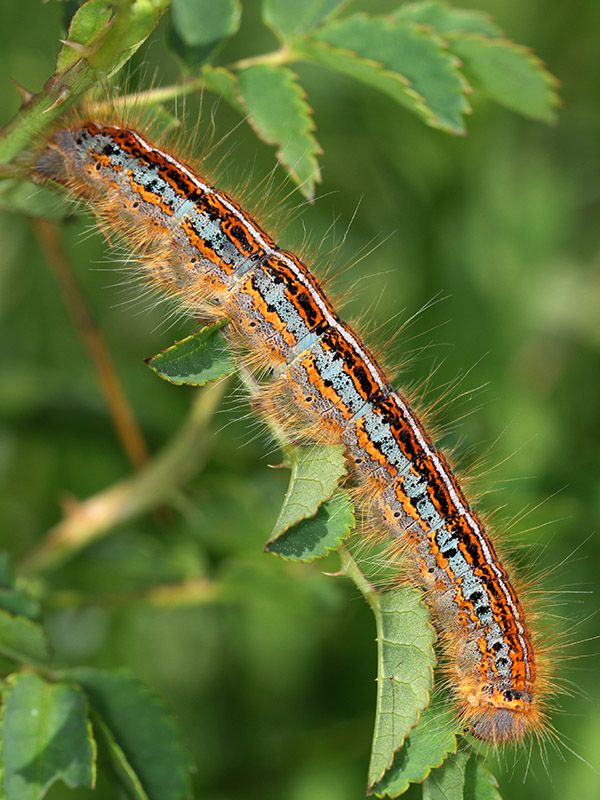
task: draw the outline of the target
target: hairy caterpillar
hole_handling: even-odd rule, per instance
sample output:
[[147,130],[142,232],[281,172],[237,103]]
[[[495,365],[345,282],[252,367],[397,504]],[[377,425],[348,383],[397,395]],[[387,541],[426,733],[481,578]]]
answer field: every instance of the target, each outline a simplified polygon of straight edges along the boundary
[[357,334],[340,319],[315,278],[297,257],[281,249],[237,203],[202,180],[191,168],[129,128],[88,121],[57,129],[37,158],[33,174],[38,181],[54,180],[87,200],[101,221],[124,236],[139,257],[148,279],[178,298],[184,308],[211,319],[230,317],[233,341],[269,370],[270,379],[264,386],[264,405],[288,423],[302,425],[311,437],[344,443],[354,475],[376,505],[380,526],[393,541],[403,542],[413,577],[422,586],[444,639],[460,714],[476,737],[495,743],[517,740],[542,725],[541,684],[534,644],[520,600],[484,526],[469,505],[447,461],[434,445],[405,398],[390,387],[385,375]]

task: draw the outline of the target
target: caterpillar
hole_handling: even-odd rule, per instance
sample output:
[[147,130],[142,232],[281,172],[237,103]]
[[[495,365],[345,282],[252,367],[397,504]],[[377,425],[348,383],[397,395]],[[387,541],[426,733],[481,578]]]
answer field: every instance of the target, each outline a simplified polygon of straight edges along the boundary
[[461,718],[475,737],[495,744],[516,741],[541,727],[544,715],[538,653],[521,600],[485,526],[470,505],[445,456],[436,447],[406,398],[394,388],[358,334],[341,320],[315,277],[298,257],[282,249],[237,202],[205,181],[189,166],[128,127],[87,120],[57,128],[36,157],[32,175],[37,182],[51,181],[65,186],[76,196],[87,200],[100,221],[123,236],[136,253],[147,278],[178,299],[183,308],[210,319],[230,318],[231,340],[269,371],[264,390],[264,406],[288,423],[301,425],[310,438],[344,443],[353,476],[373,500],[379,527],[391,541],[402,543],[411,576],[421,586],[445,645],[452,685]]

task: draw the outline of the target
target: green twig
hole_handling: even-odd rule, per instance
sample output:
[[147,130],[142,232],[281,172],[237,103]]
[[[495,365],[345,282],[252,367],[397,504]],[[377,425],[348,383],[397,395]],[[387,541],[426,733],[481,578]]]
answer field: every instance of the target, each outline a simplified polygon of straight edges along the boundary
[[38,572],[54,567],[91,542],[109,533],[114,527],[142,514],[152,510],[165,503],[178,488],[183,485],[196,473],[207,456],[212,437],[208,433],[209,423],[223,395],[227,382],[223,380],[199,392],[187,420],[175,438],[151,461],[132,477],[122,481],[72,507],[64,520],[51,529],[43,543],[20,565],[24,572]]
[[[204,73],[198,76],[184,78],[178,83],[123,95],[118,98],[118,104],[126,108],[143,108],[178,99],[205,90],[212,91],[211,85]],[[287,48],[281,48],[280,50],[240,60],[224,66],[223,69],[233,72],[248,68],[248,67],[263,64],[285,64],[292,63],[301,57]],[[97,102],[90,105],[89,109],[91,113],[105,113],[110,111],[115,107],[113,102]]]
[[0,132],[0,164],[8,164],[53,126],[54,121],[76,102],[84,92],[99,82],[105,80],[125,63],[141,45],[152,31],[169,4],[171,0],[113,0],[111,6],[114,13],[106,24],[100,27],[92,40],[80,48],[82,56],[64,71],[58,71],[50,77],[40,92],[26,101],[19,112]]

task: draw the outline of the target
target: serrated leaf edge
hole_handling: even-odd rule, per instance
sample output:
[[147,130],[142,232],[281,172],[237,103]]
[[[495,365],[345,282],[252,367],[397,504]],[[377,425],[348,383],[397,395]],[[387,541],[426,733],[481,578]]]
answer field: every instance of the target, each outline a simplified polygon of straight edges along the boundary
[[[410,726],[399,745],[392,751],[391,756],[387,765],[379,777],[368,783],[367,791],[370,795],[372,790],[383,778],[392,765],[396,754],[401,750],[411,733],[419,723],[420,719],[431,703],[434,679],[434,671],[436,660],[434,645],[436,640],[436,632],[431,620],[431,613],[421,597],[418,602],[427,612],[428,621],[426,626],[432,636],[431,648],[433,653],[433,663],[429,668],[429,676],[430,688],[426,690],[427,697],[425,704],[417,712],[415,722]],[[377,641],[377,685],[378,685],[374,728],[376,732],[379,719],[379,685],[383,677],[380,673],[380,667],[383,661],[382,651],[384,639],[379,637],[382,630],[382,614],[381,607],[378,601],[376,619]],[[381,596],[382,592],[378,592],[376,596]]]
[[428,765],[420,778],[412,780],[406,779],[399,791],[395,791],[393,795],[388,794],[387,792],[379,793],[376,790],[378,784],[382,781],[389,770],[393,765],[395,757],[404,746],[412,731],[416,729],[424,713],[431,702],[431,696],[428,705],[419,712],[419,718],[417,722],[411,730],[400,747],[394,752],[392,760],[390,764],[379,780],[373,784],[368,789],[368,793],[373,796],[379,798],[389,798],[389,800],[393,800],[406,792],[411,784],[418,785],[422,784],[429,776],[433,770],[442,766],[450,755],[458,753],[459,734],[454,735],[453,747],[440,757],[439,762]]
[[[206,384],[215,382],[231,374],[235,371],[235,365],[230,372],[218,378],[207,380],[201,382],[181,380],[167,375],[152,363],[155,359],[163,356],[177,349],[183,344],[205,332],[217,332],[229,323],[229,319],[224,319],[204,327],[197,331],[165,348],[158,353],[144,359],[145,363],[164,381],[178,386],[185,385],[199,387],[205,386]],[[231,351],[226,350],[232,356]],[[199,345],[198,349],[201,349]]]
[[[557,109],[562,107],[563,103],[561,98],[557,91],[562,85],[561,81],[551,72],[541,57],[537,55],[531,47],[513,41],[505,37],[488,37],[480,34],[455,32],[446,34],[450,48],[452,47],[452,41],[460,39],[480,42],[486,46],[492,47],[502,45],[523,55],[539,72],[547,86],[550,96],[550,105]],[[464,60],[457,56],[460,62],[464,65]]]
[[340,14],[348,4],[350,0],[341,0],[339,5],[333,9],[314,27],[299,33],[293,36],[287,37],[277,26],[267,19],[265,12],[264,4],[261,13],[261,18],[264,24],[276,37],[283,45],[288,45],[300,39],[312,34]]
[[41,624],[33,621],[23,615],[13,614],[3,609],[0,609],[0,616],[4,616],[10,619],[20,620],[26,627],[37,629],[41,631],[45,650],[45,657],[43,660],[31,659],[29,656],[25,658],[9,648],[6,648],[0,641],[0,652],[4,653],[8,657],[21,663],[46,664],[50,659],[52,654],[47,636]]
[[[284,561],[296,563],[309,563],[324,558],[339,548],[342,543],[352,532],[356,526],[356,516],[354,512],[354,506],[348,492],[336,489],[330,498],[323,501],[312,516],[304,518],[295,523],[281,533],[275,538],[266,542],[264,546],[264,551],[270,555],[274,555]],[[326,547],[323,553],[302,558],[289,556],[275,550],[270,549],[269,545],[279,541],[280,538],[290,533],[295,527],[316,517],[323,505],[331,501],[338,494],[345,495],[352,510],[352,520],[346,532],[339,537],[336,543]]]
[[[297,454],[299,449],[292,447],[287,450],[286,457],[291,459],[290,469],[291,471],[288,483],[278,516],[273,526],[273,532],[269,538],[265,543],[265,549],[271,544],[275,542],[289,530],[305,520],[313,519],[316,515],[323,504],[328,501],[337,493],[340,483],[346,474],[346,468],[341,472],[334,485],[330,493],[324,495],[313,512],[300,517],[278,533],[275,534],[281,516],[281,512],[286,506],[296,487],[298,466],[299,460]],[[326,447],[335,448],[343,457],[344,453],[344,445],[326,445]],[[310,449],[316,452],[320,449],[318,445],[313,445]]]
[[[299,110],[306,123],[304,131],[305,137],[312,141],[313,146],[308,152],[309,161],[313,164],[313,173],[311,177],[302,179],[293,165],[284,158],[283,149],[278,141],[265,137],[256,125],[251,112],[246,105],[238,83],[237,93],[240,104],[246,111],[248,123],[259,140],[271,146],[278,146],[276,153],[276,159],[281,164],[308,199],[312,200],[314,196],[314,186],[322,181],[320,166],[317,157],[323,154],[323,150],[314,133],[317,129],[312,108],[308,100],[308,96],[297,75],[291,68],[282,65],[260,64],[261,68],[279,71],[286,76],[288,85],[291,90],[292,101]],[[308,192],[304,190],[305,185],[311,188]]]

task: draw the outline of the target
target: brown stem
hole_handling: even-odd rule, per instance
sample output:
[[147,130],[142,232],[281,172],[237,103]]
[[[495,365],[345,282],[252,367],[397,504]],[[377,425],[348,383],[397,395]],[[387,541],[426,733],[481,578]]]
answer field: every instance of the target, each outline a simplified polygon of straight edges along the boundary
[[139,469],[148,459],[148,449],[119,379],[113,361],[99,329],[93,320],[66,254],[57,226],[52,222],[41,219],[32,219],[31,224],[45,257],[60,285],[66,305],[83,340],[95,368],[100,386],[115,428],[122,445],[132,465]]

